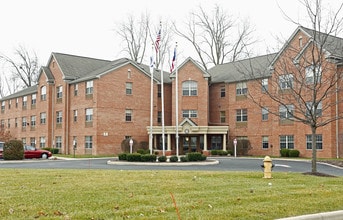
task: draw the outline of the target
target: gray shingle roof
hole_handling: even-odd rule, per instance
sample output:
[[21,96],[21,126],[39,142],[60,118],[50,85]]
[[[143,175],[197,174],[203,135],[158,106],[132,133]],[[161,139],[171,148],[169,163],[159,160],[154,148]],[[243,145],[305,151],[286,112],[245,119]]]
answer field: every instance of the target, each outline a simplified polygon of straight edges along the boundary
[[1,101],[9,100],[10,99],[19,97],[27,95],[31,95],[32,94],[37,93],[37,85],[36,85],[29,87],[17,92],[5,97],[4,97],[1,99],[0,100]]
[[270,76],[270,72],[269,68],[272,61],[276,55],[276,53],[272,53],[274,54],[270,54],[237,61],[219,65],[217,65],[210,69],[208,71],[212,77],[211,83],[215,83],[224,82],[228,83],[248,80],[254,78],[259,78],[263,77]]

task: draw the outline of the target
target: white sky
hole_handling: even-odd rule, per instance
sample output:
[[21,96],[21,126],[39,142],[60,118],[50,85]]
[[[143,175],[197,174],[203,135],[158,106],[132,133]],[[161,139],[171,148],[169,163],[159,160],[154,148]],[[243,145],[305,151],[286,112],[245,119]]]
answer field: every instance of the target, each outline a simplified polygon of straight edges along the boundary
[[[187,20],[189,12],[200,4],[205,8],[211,8],[217,3],[234,16],[246,17],[250,19],[251,25],[255,27],[255,37],[262,41],[255,47],[258,54],[265,54],[268,48],[277,48],[276,36],[287,38],[295,31],[296,25],[286,20],[282,14],[280,8],[295,20],[299,20],[306,27],[308,23],[305,19],[298,0],[166,0],[128,0],[124,1],[106,0],[8,0],[1,0],[0,5],[0,52],[11,57],[15,48],[22,44],[29,50],[34,50],[37,54],[41,64],[46,65],[51,52],[58,52],[111,60],[125,56],[119,53],[122,48],[121,43],[114,30],[116,23],[122,22],[131,14],[138,16],[147,11],[155,22],[158,26],[160,19],[174,21],[182,27],[182,22]],[[192,56],[192,53],[186,54],[190,45],[179,43],[179,51],[183,51],[182,57]],[[340,3],[340,0],[330,0],[330,4]],[[174,41],[181,42],[177,37]]]

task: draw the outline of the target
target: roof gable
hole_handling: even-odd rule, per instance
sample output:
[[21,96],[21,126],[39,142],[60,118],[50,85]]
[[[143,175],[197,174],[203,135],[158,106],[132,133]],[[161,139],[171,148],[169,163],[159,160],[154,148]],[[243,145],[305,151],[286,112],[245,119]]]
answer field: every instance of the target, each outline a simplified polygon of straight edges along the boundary
[[[195,61],[190,57],[188,57],[188,58],[184,60],[184,62],[180,65],[175,68],[180,69],[185,65],[186,65],[186,63],[190,62],[196,66],[203,74],[204,78],[211,78],[211,75],[206,71]],[[176,69],[170,74],[170,78],[175,78],[176,76]]]

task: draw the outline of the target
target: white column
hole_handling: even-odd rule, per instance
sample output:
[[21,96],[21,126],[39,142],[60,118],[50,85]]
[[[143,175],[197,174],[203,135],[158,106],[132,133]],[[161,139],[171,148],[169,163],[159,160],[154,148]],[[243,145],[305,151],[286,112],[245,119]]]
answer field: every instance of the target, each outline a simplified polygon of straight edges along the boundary
[[207,134],[204,134],[204,151],[207,151]]
[[169,133],[167,136],[167,150],[170,151],[171,151],[171,136]]
[[226,151],[226,134],[223,134],[223,150]]

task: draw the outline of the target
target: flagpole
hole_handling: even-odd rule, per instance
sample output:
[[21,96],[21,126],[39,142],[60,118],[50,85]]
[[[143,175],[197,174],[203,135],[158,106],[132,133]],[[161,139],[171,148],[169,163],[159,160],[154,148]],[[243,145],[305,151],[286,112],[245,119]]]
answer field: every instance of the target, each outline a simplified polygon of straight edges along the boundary
[[162,113],[161,118],[162,116],[162,142],[163,156],[165,156],[165,136],[164,119],[164,81],[163,76],[164,78],[163,73],[163,63],[164,59],[162,59],[161,68],[161,97]]
[[[150,100],[150,128],[149,143],[149,147],[150,153],[152,156],[153,144],[153,136],[152,132],[153,120],[153,70],[153,64],[150,65],[151,82]],[[152,55],[154,52],[154,45],[152,45]],[[153,63],[153,60],[152,61]]]
[[177,59],[177,55],[176,57],[177,51],[177,43],[176,41],[175,49],[174,54],[175,52],[175,69],[176,67],[175,75],[176,73],[175,82],[175,102],[176,100],[175,106],[175,110],[176,130],[176,156],[179,157],[179,142],[178,125],[178,76]]

